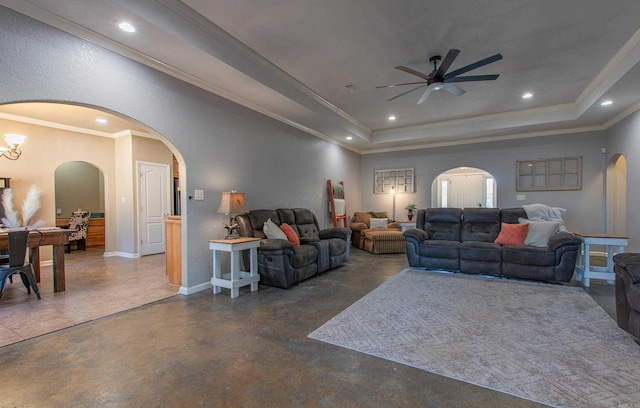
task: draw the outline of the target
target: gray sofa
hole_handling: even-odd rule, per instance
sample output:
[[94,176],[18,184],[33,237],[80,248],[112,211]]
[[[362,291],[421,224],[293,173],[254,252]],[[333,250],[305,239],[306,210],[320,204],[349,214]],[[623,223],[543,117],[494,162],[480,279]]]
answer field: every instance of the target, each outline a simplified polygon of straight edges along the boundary
[[622,253],[614,256],[615,287],[616,319],[619,327],[632,334],[635,338],[640,340],[640,254],[636,253]]
[[[257,237],[262,238],[261,245],[258,249],[258,272],[261,276],[260,283],[281,288],[287,288],[301,281],[341,265],[349,260],[350,248],[351,230],[347,228],[331,228],[320,230],[316,215],[308,209],[300,208],[293,209],[254,210],[236,217],[239,227],[239,234],[243,237]],[[282,239],[268,239],[263,231],[263,225],[269,219],[279,226],[286,222],[296,233],[300,240],[300,246],[296,247],[290,241]],[[249,261],[248,256],[245,252],[243,261],[247,266]]]
[[405,230],[406,250],[409,266],[476,274],[482,274],[544,281],[569,282],[572,278],[581,241],[576,235],[564,232],[557,233],[551,236],[546,247],[523,245],[501,245],[494,243],[500,232],[501,223],[518,224],[518,218],[528,218],[523,208],[504,209],[482,208],[431,208],[424,210],[419,210],[416,219],[416,229]]

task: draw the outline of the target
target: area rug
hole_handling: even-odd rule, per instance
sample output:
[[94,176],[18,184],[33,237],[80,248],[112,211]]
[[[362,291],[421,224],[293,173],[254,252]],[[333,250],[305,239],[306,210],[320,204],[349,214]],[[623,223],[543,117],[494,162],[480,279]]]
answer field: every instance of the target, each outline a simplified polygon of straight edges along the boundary
[[575,407],[625,407],[640,406],[640,348],[627,333],[618,328],[615,322],[582,288],[454,274],[442,274],[412,269],[406,269],[361,299],[310,334],[311,338],[414,367],[444,376],[552,406]]

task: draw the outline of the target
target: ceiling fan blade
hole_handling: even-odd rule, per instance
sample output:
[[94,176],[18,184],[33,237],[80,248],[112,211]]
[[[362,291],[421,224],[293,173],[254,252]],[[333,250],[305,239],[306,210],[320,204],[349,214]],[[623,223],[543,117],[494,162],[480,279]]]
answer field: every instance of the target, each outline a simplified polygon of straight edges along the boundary
[[443,89],[457,96],[460,96],[466,92],[462,89],[456,86],[449,83],[445,83],[442,89]]
[[460,50],[454,49],[450,49],[447,54],[445,58],[436,72],[435,77],[440,78],[444,78],[443,77],[460,52]]
[[493,75],[488,75],[466,76],[459,77],[461,76],[459,76],[451,78],[445,80],[446,83],[461,82],[485,81],[498,79],[496,78],[500,75],[497,74]]
[[414,82],[395,84],[383,86],[377,86],[376,89],[385,88],[390,88],[400,86],[411,85],[420,84],[424,84],[428,83],[424,81],[420,81],[418,82]]
[[407,94],[423,87],[427,85],[421,85],[419,86],[414,88],[410,90],[395,96],[389,99],[387,99],[387,101],[391,101]]
[[394,68],[402,71],[419,77],[428,81],[430,79],[431,79],[429,75],[420,72],[410,68],[403,66],[397,66]]
[[434,86],[431,85],[427,87],[427,88],[420,99],[419,98],[418,104],[422,104],[432,92],[436,89]]
[[454,77],[465,73],[483,66],[487,65],[491,63],[502,59],[503,57],[500,53],[476,62],[449,73],[444,76],[444,81]]

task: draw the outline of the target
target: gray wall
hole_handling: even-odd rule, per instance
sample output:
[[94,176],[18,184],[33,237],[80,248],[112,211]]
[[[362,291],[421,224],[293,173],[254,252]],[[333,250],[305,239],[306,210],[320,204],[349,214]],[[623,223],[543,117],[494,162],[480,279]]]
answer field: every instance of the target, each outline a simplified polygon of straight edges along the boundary
[[222,191],[234,189],[245,193],[249,209],[284,207],[307,207],[316,213],[322,226],[329,225],[325,187],[327,179],[344,180],[349,202],[360,206],[360,156],[158,72],[92,44],[7,9],[0,7],[0,29],[2,57],[0,61],[0,103],[27,101],[63,101],[104,108],[139,121],[166,138],[174,147],[185,165],[186,188],[183,193],[193,195],[193,189],[204,189],[205,201],[189,201],[183,211],[183,224],[186,248],[183,257],[189,273],[182,278],[185,290],[192,291],[205,288],[211,277],[212,256],[207,241],[225,235],[222,225],[229,218],[216,212]]
[[[504,208],[521,206],[523,204],[542,203],[567,209],[566,225],[568,229],[576,231],[604,232],[604,200],[603,196],[606,155],[600,151],[606,144],[604,131],[577,134],[505,141],[480,144],[367,155],[362,157],[362,201],[366,206],[362,211],[391,211],[392,203],[390,195],[373,194],[373,173],[375,169],[414,167],[416,171],[416,194],[398,194],[396,198],[396,217],[400,218],[404,213],[403,207],[410,202],[416,203],[419,208],[429,208],[431,201],[431,188],[433,180],[441,173],[450,169],[463,166],[480,168],[490,173],[495,177],[497,185],[497,206]],[[515,172],[516,160],[572,156],[581,155],[583,159],[582,190],[573,191],[525,192],[516,192],[516,183]],[[516,201],[516,194],[525,194],[526,201]]]
[[640,187],[636,182],[635,178],[640,174],[640,112],[637,111],[611,128],[607,130],[607,154],[608,159],[617,154],[621,154],[625,157],[627,166],[627,196],[626,205],[627,213],[626,218],[627,234],[629,237],[629,245],[626,249],[627,252],[640,252],[640,226],[637,221],[636,207],[640,200]]

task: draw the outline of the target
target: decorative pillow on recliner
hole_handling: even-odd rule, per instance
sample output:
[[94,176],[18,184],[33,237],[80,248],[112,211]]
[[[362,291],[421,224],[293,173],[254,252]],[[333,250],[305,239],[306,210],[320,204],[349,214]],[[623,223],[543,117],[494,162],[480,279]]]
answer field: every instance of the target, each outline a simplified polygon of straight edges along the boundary
[[547,247],[549,238],[554,234],[558,232],[561,223],[554,221],[536,221],[523,218],[519,218],[519,223],[523,224],[527,223],[529,226],[526,238],[524,244],[539,247]]
[[388,218],[370,218],[370,228],[387,228],[388,222]]
[[272,239],[281,239],[288,240],[286,235],[270,218],[263,224],[263,231],[267,237],[267,238]]
[[502,245],[524,245],[525,240],[528,232],[529,224],[525,223],[521,224],[517,224],[501,223],[501,229],[499,234],[494,243]]
[[285,235],[287,239],[296,247],[300,247],[300,240],[297,234],[293,229],[293,228],[286,223],[284,223],[279,227]]

